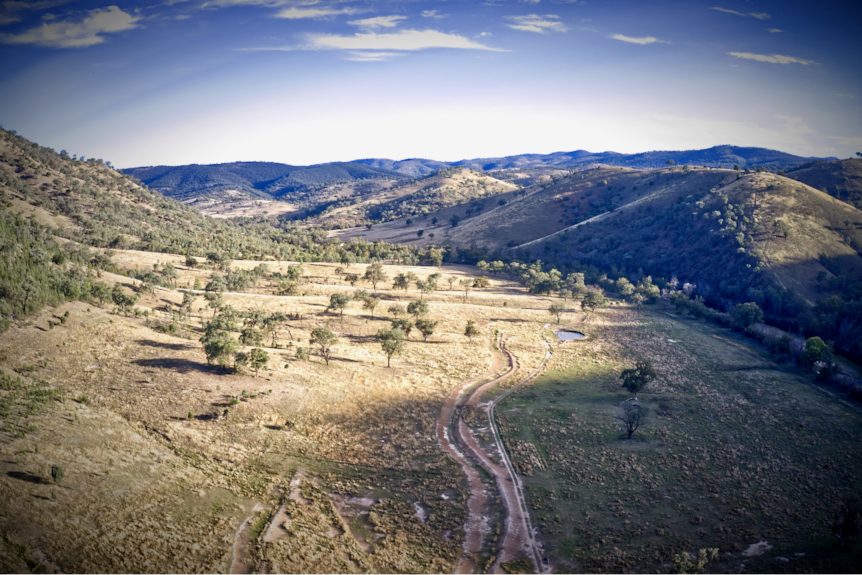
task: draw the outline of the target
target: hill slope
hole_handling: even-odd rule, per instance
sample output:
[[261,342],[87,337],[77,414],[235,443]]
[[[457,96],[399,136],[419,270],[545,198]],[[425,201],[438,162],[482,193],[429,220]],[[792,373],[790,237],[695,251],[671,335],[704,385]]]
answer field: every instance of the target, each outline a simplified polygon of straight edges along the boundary
[[787,177],[801,182],[811,187],[825,192],[858,208],[862,208],[862,159],[849,159],[830,162],[820,162],[788,172]]

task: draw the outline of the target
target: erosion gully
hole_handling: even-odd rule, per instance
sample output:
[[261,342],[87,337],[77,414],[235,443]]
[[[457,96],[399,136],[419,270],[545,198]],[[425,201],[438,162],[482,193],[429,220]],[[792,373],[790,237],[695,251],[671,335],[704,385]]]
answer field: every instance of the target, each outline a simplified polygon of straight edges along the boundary
[[[492,476],[505,512],[502,538],[498,542],[495,562],[488,571],[494,573],[506,573],[500,564],[525,556],[531,560],[537,573],[548,573],[550,568],[544,549],[532,524],[524,496],[524,487],[509,458],[500,435],[494,412],[498,402],[535,378],[544,368],[550,356],[550,348],[546,342],[546,355],[537,369],[514,385],[506,389],[498,389],[496,396],[484,396],[515,375],[519,368],[518,358],[504,346],[508,336],[502,335],[499,341],[499,352],[495,352],[492,367],[486,374],[464,382],[446,399],[437,424],[437,437],[441,448],[458,461],[467,476],[470,489],[468,504],[468,518],[465,527],[464,553],[456,568],[456,573],[473,573],[478,567],[476,560],[483,548],[490,529],[489,519],[486,512],[491,498],[476,466],[480,466]],[[456,413],[457,407],[471,406],[485,413],[492,437],[490,445],[483,447],[472,430]]]

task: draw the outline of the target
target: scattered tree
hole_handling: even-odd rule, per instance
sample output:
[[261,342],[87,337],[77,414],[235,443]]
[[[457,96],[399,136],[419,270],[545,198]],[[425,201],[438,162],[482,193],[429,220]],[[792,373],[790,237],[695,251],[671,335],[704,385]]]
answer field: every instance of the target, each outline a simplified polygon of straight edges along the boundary
[[422,316],[429,314],[429,308],[427,303],[421,300],[410,302],[407,307],[407,311],[411,316],[412,314],[417,321],[421,315]]
[[395,327],[390,329],[383,329],[379,330],[377,336],[380,341],[382,349],[387,358],[387,368],[391,367],[390,365],[392,356],[401,352],[405,344],[405,333],[399,328]]
[[374,318],[374,311],[379,304],[381,299],[375,296],[370,296],[364,300],[363,305],[363,309],[370,311],[372,320]]
[[627,439],[631,439],[634,432],[645,423],[647,412],[646,408],[637,403],[631,403],[625,402],[619,408],[619,412],[614,418],[622,422],[623,426],[622,431],[626,433]]
[[635,401],[637,401],[637,393],[657,377],[657,375],[650,361],[637,361],[634,368],[623,370],[621,377],[623,381],[622,387],[635,394]]
[[480,330],[476,326],[474,320],[468,320],[466,326],[465,330],[464,335],[468,337],[471,345],[472,343],[472,337],[481,335]]
[[376,291],[378,283],[388,280],[388,275],[384,272],[383,264],[379,262],[372,262],[366,269],[364,276],[364,279],[372,284],[374,291]]
[[565,306],[560,303],[554,303],[550,306],[549,311],[550,315],[556,317],[556,322],[560,323],[562,313],[566,312],[565,311]]
[[595,290],[587,290],[581,303],[583,309],[589,308],[592,312],[598,307],[604,306],[606,304],[606,300],[600,288]]
[[756,323],[762,322],[764,318],[764,315],[757,303],[749,302],[747,303],[737,304],[730,313],[737,327],[743,328],[747,328]]
[[267,364],[269,360],[269,356],[267,352],[261,348],[256,347],[251,350],[248,356],[249,365],[255,370],[255,378],[259,377],[258,376],[259,369],[264,368]]
[[328,366],[331,355],[331,348],[338,340],[337,336],[327,328],[319,327],[313,329],[311,333],[310,344],[319,346],[320,354],[324,359]]
[[678,574],[687,574],[694,575],[702,572],[708,563],[713,560],[718,556],[719,548],[710,548],[708,549],[700,549],[697,558],[690,557],[689,553],[685,552],[673,556],[674,573]]
[[435,329],[438,322],[425,318],[416,320],[416,327],[422,334],[425,342],[427,342],[429,336],[433,335]]
[[351,300],[350,295],[342,293],[333,293],[330,298],[330,302],[327,311],[332,310],[340,312],[340,318],[343,323],[343,312]]

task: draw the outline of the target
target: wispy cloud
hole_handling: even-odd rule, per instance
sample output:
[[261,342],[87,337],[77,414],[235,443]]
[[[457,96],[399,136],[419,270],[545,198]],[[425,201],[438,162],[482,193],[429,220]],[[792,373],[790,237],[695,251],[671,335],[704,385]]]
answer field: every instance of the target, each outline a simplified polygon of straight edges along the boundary
[[513,29],[538,33],[546,33],[550,31],[559,32],[565,32],[569,29],[561,22],[559,22],[559,16],[551,15],[541,16],[534,14],[523,16],[507,16],[506,18],[515,22],[515,24],[507,24],[507,26]]
[[855,99],[858,97],[855,95],[846,94],[838,93],[833,93],[832,95],[834,96],[846,98]]
[[387,33],[358,33],[352,36],[325,34],[311,34],[307,36],[307,43],[302,45],[270,47],[244,48],[239,51],[286,51],[309,50],[342,50],[348,53],[348,59],[367,61],[388,59],[395,55],[407,52],[436,48],[465,49],[503,52],[508,50],[490,47],[459,35],[446,33],[435,30],[402,30],[397,32]]
[[742,17],[751,17],[764,20],[771,18],[771,15],[764,13],[753,12],[745,13],[734,10],[724,8],[720,7],[710,7],[710,9]]
[[449,17],[449,14],[439,14],[437,10],[424,10],[421,14],[422,17],[429,18],[441,19]]
[[814,61],[806,60],[794,57],[774,54],[768,55],[750,53],[732,52],[727,54],[742,59],[756,60],[755,61],[779,64],[786,64],[817,65],[818,63]]
[[275,17],[285,19],[311,19],[324,18],[341,15],[352,15],[360,12],[357,9],[348,7],[343,8],[315,7],[289,7],[276,12]]
[[0,26],[11,24],[21,21],[21,12],[44,10],[55,7],[69,2],[71,0],[45,0],[33,2],[18,0],[6,0],[0,3]]
[[368,29],[375,29],[396,27],[401,21],[407,18],[404,16],[380,16],[358,20],[349,21],[348,24]]
[[646,45],[654,43],[670,43],[651,36],[643,37],[631,37],[620,34],[612,34],[609,38],[625,42],[637,44],[642,45]]
[[142,17],[133,15],[125,12],[116,6],[110,6],[105,9],[97,9],[89,11],[87,16],[82,19],[57,19],[51,16],[39,26],[20,34],[6,34],[0,35],[0,41],[9,44],[30,44],[58,48],[81,48],[105,42],[104,34],[113,33],[136,28]]
[[311,47],[319,49],[337,49],[353,51],[389,51],[393,50],[404,51],[413,51],[434,48],[468,49],[498,51],[502,50],[486,46],[459,35],[445,33],[435,30],[404,30],[399,32],[383,34],[371,33],[346,36],[323,34],[309,36]]
[[392,59],[401,55],[400,53],[394,52],[375,52],[367,51],[361,52],[348,52],[344,57],[345,60],[363,62],[384,61]]
[[780,29],[774,28],[770,28],[766,30],[771,33],[780,33],[783,31]]

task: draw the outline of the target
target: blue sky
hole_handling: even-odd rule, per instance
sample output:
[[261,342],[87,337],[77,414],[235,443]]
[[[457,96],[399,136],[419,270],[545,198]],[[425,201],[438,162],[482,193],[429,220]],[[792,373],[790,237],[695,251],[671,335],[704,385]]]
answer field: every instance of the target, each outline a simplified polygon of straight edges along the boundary
[[665,1],[422,1],[168,0],[164,2],[84,2],[0,0],[0,124],[43,145],[109,161],[119,167],[260,160],[301,165],[372,157],[457,159],[576,150],[634,152],[663,149],[694,149],[720,144],[767,147],[802,155],[849,157],[862,149],[862,9],[837,2],[715,0]]

